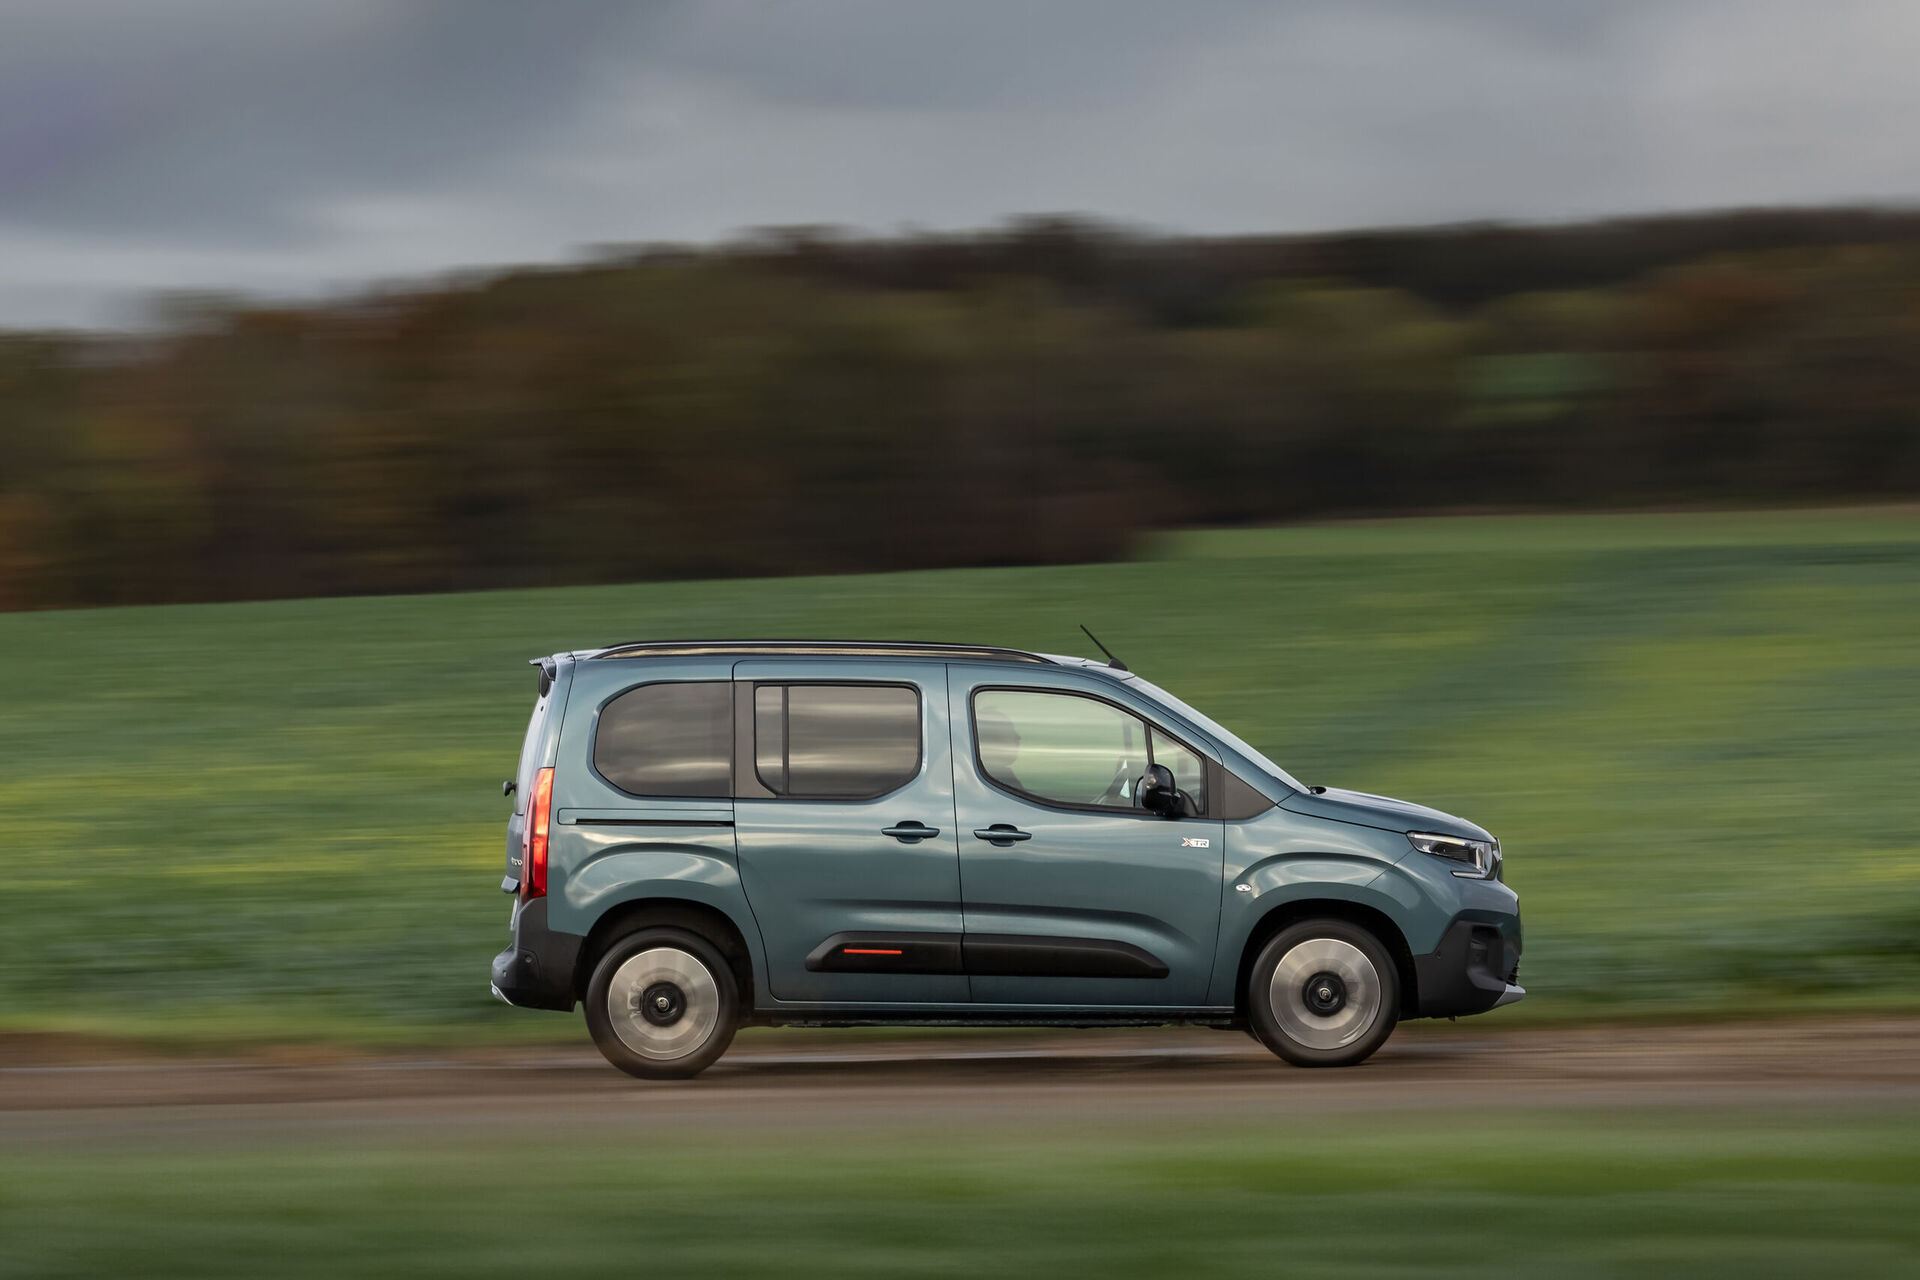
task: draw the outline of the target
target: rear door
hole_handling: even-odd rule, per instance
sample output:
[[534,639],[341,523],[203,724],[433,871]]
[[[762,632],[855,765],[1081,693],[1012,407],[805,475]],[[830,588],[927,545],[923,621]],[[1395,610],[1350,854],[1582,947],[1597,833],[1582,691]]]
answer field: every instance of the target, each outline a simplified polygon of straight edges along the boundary
[[[1105,683],[1057,672],[1037,673],[952,665],[949,712],[955,726],[955,786],[965,923],[964,953],[974,1004],[1174,1007],[1203,1005],[1210,976],[1219,921],[1224,831],[1208,780],[1218,776],[1197,742],[1173,735]],[[1154,762],[1169,766],[1188,801],[1188,815],[1171,819],[1140,809],[1133,799],[1139,777]]]
[[742,882],[762,934],[772,996],[781,1001],[874,1004],[966,1003],[970,996],[960,957],[961,909],[945,665],[911,661],[816,661],[767,659],[735,664],[735,834]]

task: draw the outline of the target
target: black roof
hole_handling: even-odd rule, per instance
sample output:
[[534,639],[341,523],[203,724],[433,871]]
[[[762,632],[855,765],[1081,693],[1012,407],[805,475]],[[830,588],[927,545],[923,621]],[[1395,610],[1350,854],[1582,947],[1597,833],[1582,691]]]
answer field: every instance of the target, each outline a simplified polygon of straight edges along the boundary
[[1040,654],[1004,647],[922,642],[805,639],[787,640],[718,639],[712,640],[644,641],[614,645],[590,654],[592,658],[631,658],[685,656],[818,656],[950,658],[1046,663],[1052,660]]

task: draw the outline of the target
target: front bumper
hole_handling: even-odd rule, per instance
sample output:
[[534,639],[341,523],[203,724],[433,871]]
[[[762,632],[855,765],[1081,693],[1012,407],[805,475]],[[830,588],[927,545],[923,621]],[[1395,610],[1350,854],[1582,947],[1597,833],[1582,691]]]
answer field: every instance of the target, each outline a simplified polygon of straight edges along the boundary
[[519,905],[513,919],[514,941],[493,958],[490,975],[491,992],[503,1002],[523,1008],[571,1011],[575,1004],[575,975],[583,938],[547,928],[547,901],[541,898]]
[[1480,1013],[1517,1002],[1527,994],[1517,983],[1521,943],[1518,917],[1487,917],[1465,912],[1451,923],[1432,954],[1413,957],[1417,995],[1417,1017],[1457,1017]]

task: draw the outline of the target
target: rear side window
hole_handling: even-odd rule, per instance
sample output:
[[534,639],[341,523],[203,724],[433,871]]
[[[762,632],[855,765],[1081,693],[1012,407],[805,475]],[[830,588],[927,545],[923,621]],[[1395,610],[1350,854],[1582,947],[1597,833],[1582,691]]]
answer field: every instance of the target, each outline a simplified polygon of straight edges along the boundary
[[640,796],[725,797],[731,796],[732,714],[730,681],[645,684],[618,696],[602,709],[595,737],[593,756],[595,771],[620,790]]
[[917,689],[900,685],[811,683],[787,685],[759,685],[754,690],[755,768],[761,782],[776,795],[803,798],[868,799],[902,787],[919,773],[921,761],[920,707]]

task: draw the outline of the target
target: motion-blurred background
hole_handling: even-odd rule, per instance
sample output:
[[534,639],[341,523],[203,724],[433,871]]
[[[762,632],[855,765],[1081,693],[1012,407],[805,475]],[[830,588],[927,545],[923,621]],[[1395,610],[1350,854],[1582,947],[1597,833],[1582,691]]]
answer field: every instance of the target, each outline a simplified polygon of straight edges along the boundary
[[[246,1055],[295,1044],[358,1053],[584,1042],[578,1022],[497,1008],[483,973],[504,935],[500,798],[533,694],[527,656],[617,640],[698,635],[857,635],[1073,650],[1083,621],[1139,669],[1313,781],[1408,797],[1473,817],[1501,836],[1527,918],[1526,1001],[1504,1026],[1603,1024],[1637,1037],[1708,1020],[1900,1015],[1920,997],[1920,313],[1920,10],[1902,0],[1547,0],[776,4],[0,0],[0,809],[12,906],[0,986],[0,1056]],[[1646,1202],[1647,1149],[1584,1162],[1593,1133],[1559,1116],[1488,1139],[1388,1122],[1358,1165],[1330,1129],[1314,1161],[1419,1227],[1386,1131],[1413,1162],[1482,1142],[1462,1210],[1524,1216],[1537,1233],[1449,1243],[1443,1261],[1544,1265],[1577,1236],[1598,1274],[1704,1256],[1750,1267],[1900,1269],[1914,1259],[1912,1148],[1873,1147],[1917,1119],[1906,1095],[1874,1112],[1760,1142],[1744,1114],[1698,1112],[1686,1148],[1757,1141],[1752,1157],[1675,1174]],[[0,1263],[33,1274],[205,1269],[215,1240],[235,1267],[366,1211],[400,1178],[445,1237],[404,1266],[494,1266],[490,1190],[411,1152],[328,1157],[320,1187],[193,1150],[81,1159],[36,1147],[37,1173],[0,1169],[0,1218],[57,1227]],[[919,1184],[904,1172],[836,1201],[763,1181],[749,1198],[801,1237],[823,1220],[822,1271],[962,1274],[1014,1244],[967,1237],[915,1253],[916,1216],[985,1202],[1030,1245],[1075,1222],[1109,1245],[1146,1220],[1169,1232],[1226,1195],[1273,1227],[1342,1210],[1339,1188],[1300,1182],[1282,1147],[1239,1150],[1231,1191],[1154,1166],[1128,1185],[1169,1220],[1074,1198],[1099,1169],[1150,1156],[1085,1136],[1087,1157],[990,1190],[991,1139],[953,1155],[983,1181]],[[755,1272],[765,1240],[714,1253],[700,1190],[740,1171],[704,1154],[673,1189],[604,1150],[591,1181],[643,1189],[681,1214],[661,1263]],[[1105,1268],[1234,1272],[1271,1256],[1222,1248],[1234,1215],[1172,1254],[1119,1248]],[[1389,1231],[1375,1252],[1313,1254],[1360,1271],[1434,1261]],[[1578,1207],[1505,1179],[1546,1145]],[[366,1265],[403,1266],[404,1221],[360,1239]],[[615,1233],[569,1260],[594,1267],[630,1244]],[[1645,1248],[1621,1246],[1614,1213],[1646,1220]],[[297,1188],[221,1211],[212,1202],[259,1185]],[[127,1249],[88,1237],[109,1206]]]

